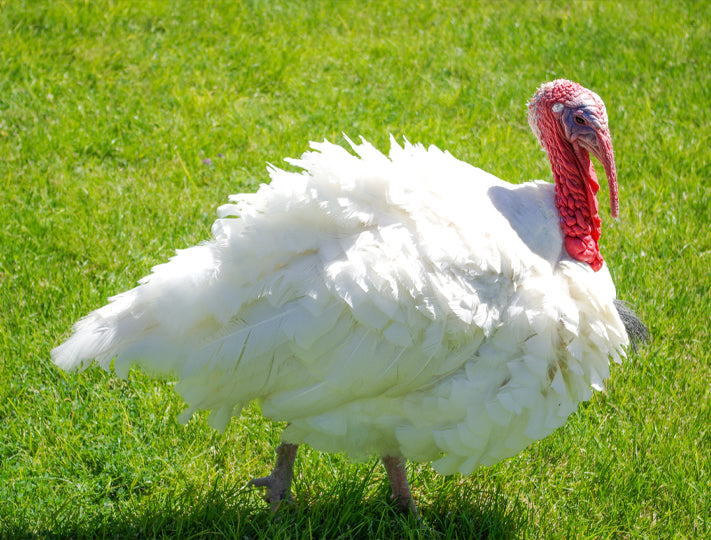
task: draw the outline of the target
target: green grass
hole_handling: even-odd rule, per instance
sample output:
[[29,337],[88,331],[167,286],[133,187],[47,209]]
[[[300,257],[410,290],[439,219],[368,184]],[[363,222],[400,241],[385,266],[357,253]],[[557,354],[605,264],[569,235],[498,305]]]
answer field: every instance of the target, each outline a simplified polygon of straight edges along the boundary
[[[176,537],[293,538],[298,537],[711,538],[711,406],[709,342],[711,255],[711,5],[692,1],[543,3],[244,1],[0,1],[0,537]],[[614,371],[604,394],[598,394],[553,435],[507,461],[465,477],[438,477],[428,465],[410,464],[409,473],[426,528],[396,515],[387,503],[386,481],[376,461],[358,464],[303,448],[297,460],[296,506],[276,519],[246,481],[269,470],[280,427],[264,420],[253,406],[222,435],[210,430],[203,415],[181,427],[174,419],[182,406],[168,384],[133,373],[127,382],[98,370],[64,375],[50,363],[49,350],[67,336],[71,323],[139,279],[176,250],[207,238],[215,209],[230,193],[253,189],[266,178],[264,163],[302,154],[310,140],[363,136],[385,150],[389,133],[448,149],[456,156],[511,181],[551,177],[545,158],[525,123],[525,102],[540,83],[558,77],[572,78],[597,91],[607,103],[617,159],[623,217],[614,224],[604,210],[603,250],[622,298],[633,302],[652,330],[653,343]]]

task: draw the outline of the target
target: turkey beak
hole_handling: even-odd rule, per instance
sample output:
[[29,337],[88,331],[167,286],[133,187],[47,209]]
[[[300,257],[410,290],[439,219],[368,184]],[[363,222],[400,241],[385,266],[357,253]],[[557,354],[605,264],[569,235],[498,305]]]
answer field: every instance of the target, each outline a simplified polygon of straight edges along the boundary
[[609,131],[605,126],[595,133],[597,134],[595,142],[590,149],[591,153],[595,156],[605,169],[608,181],[610,198],[611,214],[613,218],[617,218],[619,213],[619,207],[617,177],[613,148]]

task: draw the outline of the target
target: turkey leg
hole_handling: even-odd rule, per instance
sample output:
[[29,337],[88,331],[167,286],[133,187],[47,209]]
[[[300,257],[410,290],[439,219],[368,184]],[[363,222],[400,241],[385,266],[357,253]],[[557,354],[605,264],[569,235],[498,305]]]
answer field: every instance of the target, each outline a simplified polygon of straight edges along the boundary
[[252,479],[249,484],[258,487],[262,487],[266,488],[265,500],[271,504],[273,512],[277,510],[283,501],[289,502],[293,500],[290,492],[293,475],[294,463],[298,447],[298,444],[291,444],[282,442],[276,450],[277,456],[276,463],[272,471],[268,476],[259,478]]
[[392,490],[392,497],[398,509],[404,513],[410,512],[414,516],[419,519],[418,512],[408,484],[404,458],[385,456],[382,459]]

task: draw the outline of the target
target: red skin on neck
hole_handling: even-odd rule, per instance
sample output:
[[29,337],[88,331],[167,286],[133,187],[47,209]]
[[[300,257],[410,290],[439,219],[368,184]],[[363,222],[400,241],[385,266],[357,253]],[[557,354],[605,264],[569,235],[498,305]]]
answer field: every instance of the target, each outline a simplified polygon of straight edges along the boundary
[[560,125],[555,119],[550,108],[543,108],[542,115],[539,119],[544,145],[550,161],[555,181],[555,200],[560,216],[561,228],[565,236],[565,248],[569,255],[577,260],[589,263],[593,271],[597,271],[604,265],[598,243],[601,233],[601,222],[598,212],[598,204],[595,196],[599,188],[597,177],[588,153],[585,149],[573,145],[564,137]]
[[593,166],[586,151],[581,149],[576,153],[572,152],[566,156],[569,160],[558,160],[554,166],[551,158],[555,181],[556,203],[560,216],[561,227],[565,237],[565,247],[570,256],[578,260],[589,263],[593,270],[597,271],[602,267],[603,259],[600,252],[599,241],[601,234],[601,220],[599,216],[596,196],[599,186]]

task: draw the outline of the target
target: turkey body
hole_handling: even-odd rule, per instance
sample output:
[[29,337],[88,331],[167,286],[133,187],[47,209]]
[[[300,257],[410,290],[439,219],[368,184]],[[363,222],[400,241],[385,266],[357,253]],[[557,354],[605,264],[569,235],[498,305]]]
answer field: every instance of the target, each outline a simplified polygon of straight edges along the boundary
[[566,253],[552,183],[540,182],[511,185],[436,148],[393,142],[388,157],[364,141],[349,150],[326,142],[317,144],[299,160],[290,160],[301,171],[270,170],[271,182],[252,194],[235,195],[219,210],[212,241],[181,251],[167,263],[156,267],[137,287],[118,296],[79,322],[72,337],[52,352],[55,363],[65,369],[97,363],[124,376],[133,365],[154,375],[177,378],[176,390],[189,406],[180,418],[185,421],[197,410],[210,410],[210,424],[220,430],[251,401],[259,400],[264,416],[289,423],[281,438],[288,443],[306,443],[318,450],[346,453],[358,459],[377,454],[431,462],[440,473],[468,472],[510,456],[554,431],[608,377],[610,360],[619,361],[629,340],[615,305],[615,289],[606,266],[597,271]]

